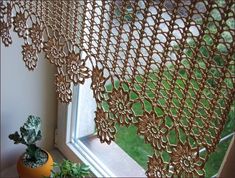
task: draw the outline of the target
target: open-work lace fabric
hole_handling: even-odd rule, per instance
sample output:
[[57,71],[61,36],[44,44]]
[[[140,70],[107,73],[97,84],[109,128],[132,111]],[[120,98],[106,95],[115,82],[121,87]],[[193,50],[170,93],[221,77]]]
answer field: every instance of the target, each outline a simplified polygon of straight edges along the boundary
[[[1,34],[2,42],[8,47],[12,42],[9,31],[11,27],[23,40],[22,51],[23,59],[27,68],[32,71],[36,67],[39,53],[43,51],[46,59],[56,66],[57,72],[55,79],[59,101],[69,103],[72,98],[71,84],[83,84],[87,78],[91,79],[91,86],[97,105],[95,120],[96,124],[97,134],[101,141],[109,143],[115,139],[115,124],[126,126],[135,125],[139,134],[152,146],[155,152],[149,159],[146,174],[149,177],[171,176],[176,175],[188,177],[204,176],[204,166],[209,154],[214,151],[219,139],[231,106],[235,97],[235,46],[234,41],[235,25],[234,21],[235,9],[235,4],[233,0],[196,1],[190,0],[106,0],[100,1],[94,0],[52,1],[54,0],[22,1],[0,1],[1,15]],[[207,150],[202,154],[198,151],[202,149]]]

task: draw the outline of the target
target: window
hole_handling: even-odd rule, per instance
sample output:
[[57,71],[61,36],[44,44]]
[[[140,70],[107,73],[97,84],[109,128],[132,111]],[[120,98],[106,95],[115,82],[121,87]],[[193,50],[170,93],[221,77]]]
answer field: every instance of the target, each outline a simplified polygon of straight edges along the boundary
[[67,106],[59,103],[58,113],[59,117],[58,124],[58,128],[56,132],[56,146],[70,159],[80,160],[89,165],[92,171],[96,176],[101,177],[117,177],[130,176],[134,177],[141,176],[141,177],[145,176],[145,170],[124,151],[119,145],[115,143],[111,143],[110,145],[100,143],[100,140],[96,136],[95,124],[94,119],[95,115],[94,113],[96,109],[96,104],[94,100],[92,91],[90,88],[91,81],[87,80],[84,85],[77,86],[73,87],[73,96],[72,103]]
[[[180,49],[180,44],[176,41],[184,38],[179,30],[174,30],[170,34],[167,24],[171,23],[185,30],[184,27],[190,24],[191,26],[187,28],[187,38],[184,42],[184,49],[180,50],[181,66],[177,70],[179,77],[176,81],[177,85],[174,91],[178,98],[182,95],[181,91],[185,91],[186,84],[182,81],[188,79],[188,74],[185,68],[192,68],[191,59],[195,57],[194,50],[198,48],[199,57],[194,61],[196,63],[191,72],[192,77],[187,85],[192,87],[187,89],[187,94],[188,98],[185,101],[188,108],[194,107],[191,98],[196,97],[195,90],[200,90],[199,84],[203,76],[202,70],[207,69],[206,72],[212,77],[203,82],[207,85],[202,93],[206,96],[199,101],[202,106],[199,111],[200,117],[206,118],[207,114],[203,107],[209,107],[210,103],[206,100],[213,98],[213,93],[209,90],[215,86],[213,78],[221,75],[216,65],[222,65],[222,60],[221,56],[215,56],[215,64],[208,67],[206,61],[210,54],[213,55],[206,47],[213,44],[213,40],[210,36],[212,32],[217,31],[215,25],[208,23],[208,29],[202,38],[202,43],[198,44],[196,41],[200,33],[202,21],[200,13],[193,14],[192,23],[186,24],[183,19],[188,16],[187,9],[182,9],[178,11],[180,17],[174,23],[168,13],[164,11],[158,18],[154,16],[149,17],[141,24],[137,21],[133,22],[133,26],[127,23],[131,18],[132,9],[128,6],[124,19],[125,23],[122,20],[123,29],[119,28],[120,22],[117,18],[122,18],[119,11],[121,8],[114,11],[116,19],[112,19],[112,24],[109,20],[109,4],[106,4],[105,9],[102,36],[99,42],[102,44],[99,50],[105,55],[110,55],[106,65],[111,67],[113,58],[111,53],[107,54],[106,48],[115,53],[115,49],[117,42],[114,38],[110,38],[111,45],[107,44],[104,38],[108,38],[107,31],[112,32],[113,37],[120,32],[119,40],[124,42],[117,47],[123,50],[118,51],[118,55],[121,59],[117,59],[115,66],[120,62],[114,72],[119,73],[123,72],[120,68],[124,67],[122,57],[126,60],[124,51],[131,46],[127,47],[127,41],[131,41],[133,38],[140,39],[139,46],[134,39],[130,44],[134,47],[129,53],[130,57],[130,70],[123,71],[132,76],[132,67],[139,67],[136,71],[140,72],[132,78],[136,83],[136,90],[141,90],[137,83],[141,81],[141,76],[145,71],[140,68],[147,65],[149,55],[148,50],[151,46],[148,38],[141,38],[138,29],[149,38],[149,34],[153,33],[155,26],[155,22],[159,20],[159,34],[156,34],[155,52],[152,56],[152,60],[154,64],[161,63],[161,57],[167,58],[164,63],[165,68],[160,73],[164,76],[160,87],[156,88],[155,82],[157,81],[156,76],[150,75],[158,70],[158,66],[154,65],[153,70],[148,73],[150,83],[146,84],[145,87],[157,91],[163,97],[159,99],[160,105],[166,105],[162,108],[167,108],[166,101],[168,95],[166,91],[171,89],[170,82],[173,77],[171,73],[167,70],[174,68],[174,62],[177,57],[176,51]],[[109,146],[100,143],[95,136],[96,133],[94,120],[95,116],[94,113],[96,106],[90,86],[91,82],[88,79],[84,85],[73,88],[73,102],[66,108],[65,104],[59,106],[60,117],[56,141],[57,145],[70,159],[78,158],[90,165],[93,172],[96,176],[112,177],[115,176],[130,176],[134,177],[144,176],[148,156],[153,154],[152,147],[144,143],[144,139],[136,134],[137,130],[134,126],[129,126],[128,128],[117,126],[116,143],[113,143]],[[216,175],[223,159],[224,155],[234,133],[234,105],[231,109],[220,143],[215,152],[211,154],[206,164],[206,176],[209,177]],[[85,42],[83,47],[89,51],[89,42],[92,38],[96,39],[99,28],[99,22],[98,18],[93,18],[96,23],[94,29],[89,27],[89,22],[85,23],[84,30],[90,35],[82,37]],[[165,54],[161,44],[167,41],[166,37],[172,35],[173,40],[169,42],[169,53]],[[203,14],[206,10],[203,3],[199,3],[196,8]],[[175,131],[170,133],[169,143],[175,144]],[[133,110],[137,115],[141,112],[141,108],[136,104]],[[220,19],[220,12],[219,14],[212,11],[210,15],[214,18]],[[157,14],[157,10],[153,7],[149,7],[149,14]],[[221,53],[226,53],[226,49],[219,44],[217,47]],[[151,103],[147,101],[144,104],[145,109],[151,108]],[[149,92],[144,93],[150,98],[154,98],[154,93]],[[173,115],[177,115],[177,106],[170,111]],[[100,16],[99,4],[93,10]],[[172,105],[180,105],[179,99],[174,99]],[[226,87],[233,88],[232,80],[229,80]],[[161,108],[157,108],[157,115],[161,116],[163,112]],[[143,14],[137,12],[136,18],[143,19]],[[133,34],[127,36],[124,31],[129,31],[133,29]],[[171,118],[166,118],[166,124],[171,125]],[[185,116],[192,111],[184,108]],[[187,127],[188,122],[182,119],[183,125]],[[93,7],[88,3],[87,7],[90,11]],[[172,9],[171,5],[167,4],[166,9]],[[206,151],[202,149],[199,154],[203,155]],[[119,85],[118,81],[114,80],[114,85]],[[108,106],[104,103],[103,107],[106,110]],[[110,85],[106,84],[106,89],[109,90]],[[224,101],[218,97],[219,102],[223,103]],[[136,62],[141,64],[138,66],[133,64]],[[136,58],[136,53],[142,53]],[[200,120],[194,123],[200,125]],[[210,130],[213,138],[214,131]],[[89,34],[89,30],[93,30],[93,33]],[[146,7],[141,9],[146,12]],[[232,39],[227,39],[230,44]],[[93,51],[96,49],[95,43]],[[158,54],[164,53],[163,56]],[[213,122],[217,122],[215,118]],[[67,118],[67,120],[62,119]]]
[[[90,88],[90,81],[88,80],[84,85],[73,87],[73,101],[67,108],[64,104],[59,104],[59,118],[56,141],[57,147],[70,159],[79,161],[80,160],[90,165],[92,172],[97,176],[105,177],[126,176],[138,176],[140,177],[145,176],[145,172],[148,155],[152,155],[153,151],[150,145],[144,143],[144,139],[136,134],[136,129],[133,125],[127,128],[125,127],[116,126],[117,128],[116,143],[112,143],[111,145],[101,144],[99,139],[96,137],[96,133],[94,119],[95,115],[94,114],[96,105],[94,100],[92,91]],[[233,105],[232,107],[220,141],[214,153],[211,154],[205,166],[206,173],[206,177],[215,177],[218,172],[229,144],[234,134],[235,124],[235,110]],[[206,150],[201,149],[200,153],[202,154]]]
[[[104,176],[139,176],[144,174],[142,159],[152,152],[143,142],[142,138],[154,148],[155,152],[149,159],[147,174],[150,177],[175,174],[187,177],[204,175],[204,164],[219,141],[218,137],[223,129],[227,115],[234,98],[234,81],[235,75],[234,60],[234,3],[225,0],[209,1],[185,1],[157,0],[153,1],[135,0],[124,1],[120,0],[100,1],[93,0],[85,1],[74,1],[67,3],[63,1],[34,3],[30,2],[18,2],[0,3],[3,10],[3,41],[7,47],[12,42],[8,32],[12,26],[19,37],[24,37],[23,56],[25,63],[29,70],[33,70],[36,66],[38,54],[43,50],[50,62],[56,65],[57,70],[56,83],[58,98],[63,102],[69,102],[73,98],[73,103],[68,106],[60,104],[59,109],[59,118],[56,142],[57,146],[71,159],[80,159],[90,165],[95,175]],[[73,87],[73,97],[70,88],[71,84],[83,83],[89,77],[91,72],[92,87],[97,106],[95,121],[97,126],[95,131],[93,118],[95,105],[89,88],[90,84],[88,79],[85,86]],[[117,142],[107,146],[99,143],[95,137],[96,131],[103,142],[111,143],[117,130],[113,126],[118,123],[130,127],[126,130],[118,126],[119,134]],[[233,122],[226,127],[221,141],[225,146],[226,140],[233,135],[234,120],[233,116],[227,120]],[[134,125],[138,127],[137,131],[143,137],[133,137],[131,132],[136,133]],[[139,164],[132,160],[128,155],[129,153]],[[216,174],[217,170],[206,175]],[[129,144],[126,138],[134,143]],[[232,116],[235,108],[231,108]],[[145,153],[138,153],[139,149]],[[12,11],[16,14],[13,18]],[[87,53],[85,57],[83,51]]]

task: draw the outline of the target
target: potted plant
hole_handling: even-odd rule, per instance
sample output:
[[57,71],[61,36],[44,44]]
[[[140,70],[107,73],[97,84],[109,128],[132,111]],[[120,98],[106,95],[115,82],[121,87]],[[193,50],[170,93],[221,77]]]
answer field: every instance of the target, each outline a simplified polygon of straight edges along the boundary
[[42,137],[40,128],[41,124],[41,121],[39,117],[34,116],[30,115],[27,120],[21,128],[20,126],[20,134],[17,132],[14,133],[9,135],[9,138],[14,141],[14,144],[19,144],[19,143],[23,144],[27,146],[26,152],[20,157],[17,163],[17,170],[20,178],[40,178],[44,176],[50,176],[51,171],[53,167],[53,161],[51,155],[46,151],[36,146],[36,141],[39,141]]
[[74,163],[69,160],[63,160],[63,162],[61,163],[54,163],[54,170],[52,170],[51,177],[52,178],[82,178],[90,175],[90,170],[88,166],[84,164],[80,164]]

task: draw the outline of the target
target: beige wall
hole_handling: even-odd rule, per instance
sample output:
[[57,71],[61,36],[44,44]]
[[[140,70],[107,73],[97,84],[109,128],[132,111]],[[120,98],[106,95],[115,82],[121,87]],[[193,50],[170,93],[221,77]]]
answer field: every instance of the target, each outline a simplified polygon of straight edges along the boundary
[[25,146],[21,145],[14,145],[12,141],[7,138],[9,134],[16,131],[26,120],[29,114],[40,116],[42,120],[42,130],[43,138],[39,145],[49,150],[53,148],[54,138],[54,131],[56,123],[57,103],[54,82],[54,74],[55,70],[49,62],[43,58],[38,61],[38,65],[35,71],[28,71],[22,59],[21,49],[22,39],[19,39],[16,33],[11,33],[13,40],[13,44],[6,48],[1,42],[1,170],[15,164],[19,156],[24,152]]

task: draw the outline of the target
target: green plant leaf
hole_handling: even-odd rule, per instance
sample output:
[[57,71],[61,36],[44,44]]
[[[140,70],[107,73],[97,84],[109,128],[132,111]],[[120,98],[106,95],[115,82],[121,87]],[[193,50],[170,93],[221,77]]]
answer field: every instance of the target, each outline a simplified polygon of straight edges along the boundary
[[59,167],[60,169],[56,173],[54,172],[53,171],[51,175],[52,177],[53,178],[61,177],[59,178],[68,177],[77,177],[82,178],[80,177],[88,176],[90,174],[90,170],[88,166],[84,164],[78,164],[68,160],[63,160],[63,162],[59,163],[54,163],[54,168],[55,168]]

